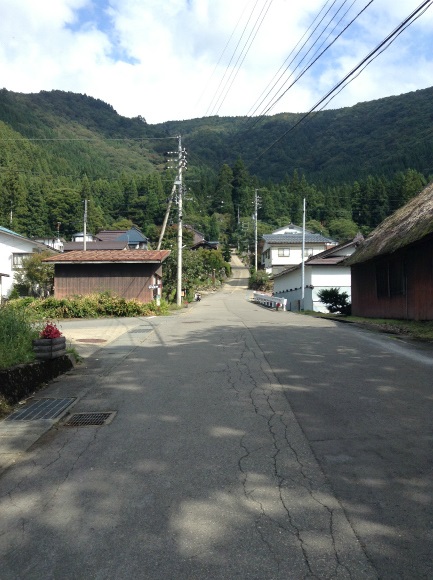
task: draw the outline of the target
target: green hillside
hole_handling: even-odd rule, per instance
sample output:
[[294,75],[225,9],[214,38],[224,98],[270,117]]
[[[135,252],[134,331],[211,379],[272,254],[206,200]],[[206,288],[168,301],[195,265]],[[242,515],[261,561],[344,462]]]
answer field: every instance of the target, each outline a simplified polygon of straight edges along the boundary
[[[51,236],[57,228],[66,239],[82,227],[83,199],[89,199],[89,231],[135,223],[153,239],[158,236],[156,227],[162,223],[174,177],[174,169],[168,169],[164,153],[177,147],[176,135],[181,134],[183,144],[188,150],[188,169],[185,180],[188,191],[184,206],[184,220],[205,233],[208,239],[222,239],[251,246],[252,225],[251,219],[254,190],[260,189],[259,230],[264,231],[291,221],[299,223],[302,218],[302,199],[306,198],[309,227],[340,238],[348,237],[360,229],[367,232],[418,192],[433,174],[433,88],[336,110],[323,111],[309,117],[293,129],[304,115],[287,113],[259,119],[214,117],[150,125],[141,117],[130,119],[121,116],[108,104],[89,96],[59,91],[23,94],[0,89],[0,224],[28,236]],[[177,222],[174,208],[171,222]]]
[[263,180],[282,181],[287,174],[291,175],[294,169],[316,183],[337,184],[366,178],[369,174],[391,176],[397,172],[412,168],[426,175],[433,174],[433,87],[402,95],[359,104],[353,107],[319,112],[307,118],[268,151],[263,153],[268,147],[301,120],[302,114],[283,114],[267,117],[259,121],[240,117],[232,118],[214,117],[177,122],[169,122],[154,126],[162,131],[182,133],[186,144],[200,160],[215,168],[224,163],[232,164],[240,154],[251,173]]

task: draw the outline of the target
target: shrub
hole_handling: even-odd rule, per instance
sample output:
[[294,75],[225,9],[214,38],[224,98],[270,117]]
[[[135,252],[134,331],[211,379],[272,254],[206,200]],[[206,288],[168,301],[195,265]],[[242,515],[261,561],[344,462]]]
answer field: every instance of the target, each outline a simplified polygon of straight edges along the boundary
[[32,346],[32,340],[38,337],[38,331],[35,327],[29,320],[26,314],[25,310],[18,310],[5,306],[0,309],[0,368],[4,369],[19,364],[25,363],[34,360],[34,356]]
[[253,272],[252,272],[249,279],[249,283],[248,287],[253,290],[268,291],[271,289],[271,283],[268,275],[265,270],[258,270]]
[[146,316],[154,314],[165,314],[168,310],[168,305],[162,299],[159,307],[155,301],[145,304],[134,300],[127,300],[121,297],[108,295],[109,293],[76,296],[68,298],[58,299],[51,297],[44,299],[25,298],[9,301],[10,309],[19,312],[25,312],[28,319],[34,321],[46,319],[89,318],[96,318],[106,316],[128,317],[141,316]]
[[338,313],[344,315],[351,315],[351,305],[348,299],[348,294],[345,292],[340,292],[340,288],[332,288],[326,289],[319,290],[317,294],[321,302],[326,305],[330,313]]

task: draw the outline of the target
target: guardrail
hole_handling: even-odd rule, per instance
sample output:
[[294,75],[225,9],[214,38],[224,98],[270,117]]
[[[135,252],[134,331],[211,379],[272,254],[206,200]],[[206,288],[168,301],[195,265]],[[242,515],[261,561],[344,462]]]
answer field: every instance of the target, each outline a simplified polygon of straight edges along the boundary
[[271,308],[275,308],[277,310],[282,309],[280,310],[286,311],[287,302],[286,298],[279,297],[261,293],[254,291],[253,294],[253,301],[255,302]]

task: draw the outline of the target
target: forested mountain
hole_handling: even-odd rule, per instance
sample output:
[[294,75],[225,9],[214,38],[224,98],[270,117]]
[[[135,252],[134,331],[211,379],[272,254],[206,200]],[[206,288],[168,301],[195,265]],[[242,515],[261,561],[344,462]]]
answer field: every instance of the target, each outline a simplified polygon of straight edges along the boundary
[[66,239],[82,227],[83,199],[89,199],[89,231],[135,223],[154,239],[163,218],[174,177],[174,169],[169,169],[163,152],[177,148],[176,135],[181,134],[183,145],[188,149],[189,170],[186,175],[185,220],[205,233],[208,239],[241,239],[247,244],[252,232],[251,218],[254,190],[259,188],[261,200],[259,217],[263,231],[291,221],[299,223],[302,216],[302,198],[307,198],[307,217],[310,227],[338,237],[347,237],[357,230],[368,231],[420,190],[433,173],[433,88],[341,109],[319,112],[303,121],[301,114],[282,114],[259,119],[213,117],[150,125],[141,117],[130,119],[121,116],[108,104],[84,95],[54,91],[27,95],[0,90],[0,224],[29,236],[50,236],[57,228]]

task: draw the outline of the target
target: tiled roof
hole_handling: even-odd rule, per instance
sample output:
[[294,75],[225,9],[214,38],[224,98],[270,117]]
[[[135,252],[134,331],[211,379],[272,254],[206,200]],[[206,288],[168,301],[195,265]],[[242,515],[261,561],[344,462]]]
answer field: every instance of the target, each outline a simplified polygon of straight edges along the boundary
[[[263,239],[270,244],[298,244],[302,243],[303,238],[302,234],[297,233],[295,234],[267,234],[263,235]],[[306,233],[305,238],[305,243],[331,243],[336,244],[335,240],[325,237],[320,234],[310,233]]]
[[113,240],[122,241],[127,241],[131,243],[147,242],[147,238],[138,229],[134,227],[128,230],[102,230],[96,234],[97,238],[103,241],[115,241]]
[[67,252],[45,259],[44,262],[59,263],[139,263],[162,263],[170,254],[170,250],[91,250],[87,251],[77,251]]

